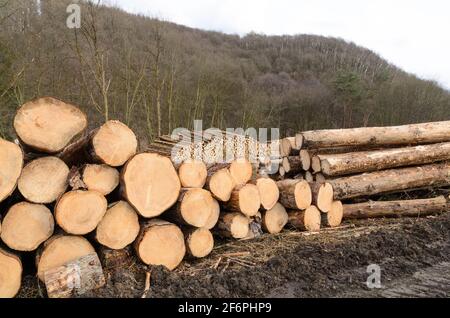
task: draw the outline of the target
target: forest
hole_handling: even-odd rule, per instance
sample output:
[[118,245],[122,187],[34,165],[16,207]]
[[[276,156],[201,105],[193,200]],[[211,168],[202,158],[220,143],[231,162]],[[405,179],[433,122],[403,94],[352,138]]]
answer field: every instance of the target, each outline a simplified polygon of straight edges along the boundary
[[309,129],[394,125],[450,119],[450,93],[435,82],[421,79],[398,68],[371,51],[342,39],[302,34],[291,36],[269,36],[253,33],[242,36],[193,29],[147,16],[130,14],[98,1],[78,1],[81,8],[81,28],[67,28],[66,21],[69,14],[66,8],[73,2],[65,0],[0,0],[0,135],[9,139],[14,138],[11,122],[17,107],[32,99],[43,96],[51,96],[77,105],[89,115],[89,124],[96,125],[109,119],[119,119],[136,131],[141,143],[145,146],[157,136],[170,133],[177,127],[191,128],[195,119],[203,119],[203,127],[217,127],[223,129],[229,127],[279,127],[282,135]]

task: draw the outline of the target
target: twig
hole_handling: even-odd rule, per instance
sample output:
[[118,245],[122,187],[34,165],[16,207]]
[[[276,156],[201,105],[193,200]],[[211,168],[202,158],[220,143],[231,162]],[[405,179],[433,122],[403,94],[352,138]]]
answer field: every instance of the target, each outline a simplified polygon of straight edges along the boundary
[[222,254],[223,257],[229,257],[227,258],[234,257],[249,256],[250,254],[251,253],[247,251],[245,252],[234,252]]
[[213,269],[217,269],[222,259],[222,257],[219,257],[218,261],[213,265]]
[[143,294],[141,298],[147,298],[148,293],[150,289],[150,282],[151,274],[151,270],[146,272],[145,286]]

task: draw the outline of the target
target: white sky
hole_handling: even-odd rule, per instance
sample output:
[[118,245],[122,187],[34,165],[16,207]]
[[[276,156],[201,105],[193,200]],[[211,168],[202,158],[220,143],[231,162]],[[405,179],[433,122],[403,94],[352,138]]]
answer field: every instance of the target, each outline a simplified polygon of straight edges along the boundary
[[144,14],[192,27],[242,35],[252,31],[269,35],[294,34],[312,34],[339,37],[370,49],[404,70],[415,74],[423,78],[436,80],[443,86],[450,90],[450,1],[445,0],[321,0],[174,0],[109,0],[129,12]]

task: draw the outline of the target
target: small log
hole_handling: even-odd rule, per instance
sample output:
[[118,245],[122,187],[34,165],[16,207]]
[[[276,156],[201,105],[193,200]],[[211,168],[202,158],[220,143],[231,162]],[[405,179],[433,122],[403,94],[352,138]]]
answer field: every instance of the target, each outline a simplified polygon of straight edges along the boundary
[[227,213],[223,213],[220,217],[218,222],[215,228],[214,227],[214,232],[221,237],[239,239],[245,238],[249,234],[249,229],[250,219],[246,217],[246,216],[239,212],[231,212]]
[[253,172],[253,168],[251,164],[248,160],[243,158],[239,158],[231,162],[229,169],[232,178],[234,182],[235,187],[238,187],[244,185],[249,182],[252,176]]
[[336,227],[340,225],[342,221],[343,215],[343,206],[341,202],[342,201],[333,201],[333,202],[330,209],[327,213],[322,213],[322,224],[325,226],[332,227]]
[[17,251],[34,251],[43,242],[50,238],[54,230],[54,219],[52,213],[46,206],[42,205],[25,202],[21,202],[14,205],[9,209],[3,220],[2,230],[0,235],[3,242],[10,248]]
[[289,209],[305,209],[311,205],[312,200],[312,196],[311,189],[307,181],[294,179],[288,179],[276,182],[280,192],[280,197],[279,202],[285,207]]
[[45,280],[45,273],[50,270],[57,268],[67,263],[75,260],[87,255],[95,253],[94,249],[87,239],[80,236],[62,235],[55,235],[48,240],[47,240],[39,250],[36,256],[37,275],[40,280],[44,282]]
[[67,298],[78,297],[105,285],[105,279],[100,261],[96,253],[92,253],[68,262],[58,267],[52,268],[48,270],[44,273],[44,281],[49,299],[50,298]]
[[314,181],[314,177],[310,171],[305,171],[304,175],[304,179],[308,182],[312,182]]
[[111,270],[121,268],[127,268],[131,266],[134,261],[133,256],[134,258],[133,252],[131,246],[128,246],[122,249],[111,249],[104,246],[99,246],[97,250],[98,252],[98,256],[103,267],[107,270]]
[[281,232],[281,231],[288,222],[288,215],[284,207],[280,203],[276,203],[274,207],[268,211],[262,212],[262,226],[265,232],[273,234]]
[[316,155],[311,158],[311,168],[313,172],[313,173],[317,173],[322,172],[321,162],[319,157]]
[[20,147],[13,143],[0,138],[0,203],[12,194],[16,188],[18,180],[21,174],[24,160],[24,156],[22,151]]
[[325,176],[321,173],[317,173],[314,177],[315,182],[320,183],[325,183],[326,181],[326,180]]
[[217,200],[213,199],[213,207],[212,212],[206,223],[203,227],[209,230],[213,229],[217,223],[219,219],[221,210],[220,207],[220,206]]
[[309,184],[311,189],[312,195],[312,205],[314,205],[321,211],[326,213],[330,210],[333,202],[333,188],[330,183],[322,183],[310,182]]
[[259,195],[261,201],[261,205],[263,209],[268,210],[274,207],[274,205],[278,202],[279,196],[279,190],[276,182],[272,179],[268,177],[260,177],[251,182],[256,185],[258,189]]
[[353,204],[343,204],[343,219],[349,219],[377,218],[382,217],[412,217],[425,216],[448,211],[447,202],[444,196],[439,196],[434,198],[409,200],[385,201],[371,201]]
[[43,157],[32,161],[25,166],[18,181],[18,189],[25,199],[31,202],[36,203],[48,204],[55,201],[66,191],[68,184],[69,168],[63,161],[56,157]]
[[89,164],[83,167],[82,174],[82,180],[88,190],[96,191],[106,196],[115,190],[119,184],[120,179],[120,175],[117,169],[104,164],[99,165],[97,164]]
[[78,235],[84,235],[94,231],[104,216],[107,210],[107,202],[104,196],[98,192],[92,191],[75,190],[66,193],[60,198],[55,207],[55,218],[56,222],[66,233]]
[[217,200],[224,202],[229,200],[234,187],[234,182],[232,176],[227,168],[223,168],[216,171],[215,169],[208,169],[208,175],[205,188],[208,189]]
[[137,213],[135,211],[126,201],[120,201],[111,205],[97,227],[96,232],[96,240],[101,244],[111,249],[123,249],[134,241],[139,233],[140,227]]
[[180,166],[178,170],[178,174],[181,182],[181,186],[185,188],[203,188],[206,182],[207,174],[207,168],[205,164],[201,161],[197,160],[188,160],[183,162]]
[[312,205],[305,210],[294,210],[288,211],[288,223],[292,226],[299,230],[306,231],[313,231],[311,232],[319,231],[321,226],[321,214],[318,208]]
[[139,235],[134,244],[137,255],[146,265],[162,265],[171,270],[175,269],[181,262],[185,256],[186,250],[183,234],[179,227],[174,224],[158,219],[152,219],[143,224]]
[[21,286],[22,274],[23,270],[22,263],[19,257],[0,248],[0,298],[14,298],[19,291]]
[[82,133],[87,127],[87,116],[75,106],[50,97],[46,97],[31,101],[26,103],[19,108],[15,116],[13,125],[17,135],[22,143],[31,148],[38,151],[53,154],[60,152],[78,135]]
[[203,228],[187,227],[182,228],[185,239],[186,249],[187,255],[196,258],[201,258],[205,257],[210,254],[214,246],[214,239],[212,234],[210,230]]
[[181,184],[177,173],[170,159],[154,153],[142,153],[135,156],[127,162],[122,171],[121,177],[122,193],[123,197],[132,205],[141,216],[148,218],[159,216],[176,202],[180,192]]
[[249,183],[243,186],[237,188],[233,190],[229,201],[224,204],[224,208],[229,211],[239,211],[245,215],[250,217],[256,215],[261,205],[261,201],[258,188],[257,186]]

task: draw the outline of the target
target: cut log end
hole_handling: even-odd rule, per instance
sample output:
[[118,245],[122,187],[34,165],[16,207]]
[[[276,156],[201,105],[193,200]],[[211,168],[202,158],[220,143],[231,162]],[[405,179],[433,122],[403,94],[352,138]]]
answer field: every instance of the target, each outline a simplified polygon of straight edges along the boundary
[[3,221],[1,234],[1,238],[6,245],[13,250],[22,251],[33,251],[38,248],[38,246],[52,235],[54,230],[54,219],[52,214],[46,206],[42,205],[25,202],[21,202],[12,206],[7,213]]
[[241,159],[237,159],[232,162],[229,168],[230,173],[233,179],[235,186],[239,186],[245,184],[251,179],[253,170],[252,167],[251,163],[247,160],[243,158],[239,158]]
[[32,161],[24,167],[22,174],[18,182],[18,188],[22,195],[30,202],[46,204],[54,202],[66,191],[68,184],[69,168],[62,160],[56,157],[44,157]]
[[99,243],[111,249],[123,249],[134,241],[139,233],[140,227],[137,214],[131,206],[126,201],[119,201],[110,207],[96,229],[96,238]]
[[223,237],[231,238],[240,239],[247,237],[250,228],[249,227],[250,221],[247,217],[242,214],[238,212],[231,212],[229,213],[225,213],[220,217],[215,230],[217,234]]
[[295,190],[294,192],[296,205],[298,209],[304,209],[308,208],[311,204],[312,200],[312,196],[311,189],[307,181],[303,180],[300,180],[295,186]]
[[179,177],[170,159],[154,153],[141,153],[130,159],[123,169],[121,178],[123,189],[123,195],[139,214],[147,218],[159,216],[176,202],[181,188]]
[[261,205],[261,199],[260,201],[259,191],[257,186],[252,184],[247,184],[238,188],[233,191],[230,199],[225,206],[229,211],[239,211],[246,215],[250,217],[256,215]]
[[171,270],[175,269],[181,262],[185,255],[186,250],[184,236],[180,228],[173,224],[168,222],[156,219],[153,219],[143,226],[135,244],[136,251],[140,259],[147,265],[162,265]]
[[224,202],[229,200],[234,187],[234,182],[232,177],[228,169],[224,168],[212,174],[212,175],[209,179],[208,188],[217,200]]
[[302,167],[303,170],[307,171],[310,169],[311,165],[311,158],[308,151],[303,149],[301,151],[300,149],[299,155]]
[[206,223],[203,227],[209,230],[210,230],[213,228],[214,228],[218,221],[220,216],[220,206],[217,200],[213,199],[213,208],[209,218],[208,219]]
[[201,258],[205,257],[210,254],[214,246],[214,240],[213,236],[209,230],[204,228],[197,228],[185,234],[186,246],[188,254],[196,258]]
[[319,231],[321,226],[321,214],[319,210],[314,206],[309,206],[306,210],[298,211],[292,211],[288,212],[289,217],[288,222],[294,227],[300,230],[313,231],[311,232]]
[[278,201],[279,197],[279,190],[277,185],[275,181],[269,178],[263,177],[257,179],[256,184],[258,189],[262,207],[267,210],[272,209]]
[[197,188],[191,188],[193,189],[188,189],[186,193],[182,196],[179,210],[182,219],[186,224],[197,227],[203,227],[210,221],[211,215],[215,213],[217,207],[212,196],[210,192],[206,190]]
[[85,130],[87,126],[87,116],[75,106],[49,97],[45,97],[29,102],[21,106],[17,112],[14,121],[14,128],[21,141],[32,148],[47,153],[56,153],[60,151],[76,136]]
[[55,208],[55,218],[58,225],[67,233],[78,235],[84,235],[93,232],[105,214],[107,209],[107,201],[103,195],[95,191],[89,191],[78,190],[68,192],[61,197]]
[[288,221],[288,215],[284,207],[280,203],[276,203],[274,207],[267,211],[262,213],[262,224],[265,231],[272,234],[279,233],[284,227]]
[[123,166],[127,160],[137,153],[137,139],[133,131],[120,121],[112,120],[107,122],[99,128],[92,140],[92,145],[96,158],[104,163],[114,167]]
[[23,164],[23,153],[20,147],[13,143],[0,138],[0,203],[7,197],[12,194],[15,189],[22,170]]
[[343,206],[341,202],[342,201],[333,201],[330,210],[326,213],[322,214],[322,223],[326,226],[332,227],[336,227],[340,225],[342,221],[343,215]]
[[9,253],[2,249],[0,249],[0,298],[13,298],[19,291],[21,286],[22,274],[22,264],[20,259],[15,255]]
[[182,187],[189,188],[202,188],[205,184],[207,176],[207,168],[204,162],[197,160],[189,160],[184,162],[183,162],[179,168],[178,172],[180,180]]
[[333,201],[333,188],[330,183],[324,182],[326,183],[319,184],[321,183],[310,183],[313,195],[313,204],[316,205],[319,210],[326,213],[326,212],[330,211]]
[[116,189],[119,183],[120,176],[118,170],[114,168],[104,164],[100,165],[94,164],[89,164],[84,167],[82,175],[82,179],[87,189],[92,191],[96,191],[106,196]]
[[313,156],[311,159],[311,169],[312,169],[314,173],[318,173],[322,171],[321,162],[319,157],[317,156]]

